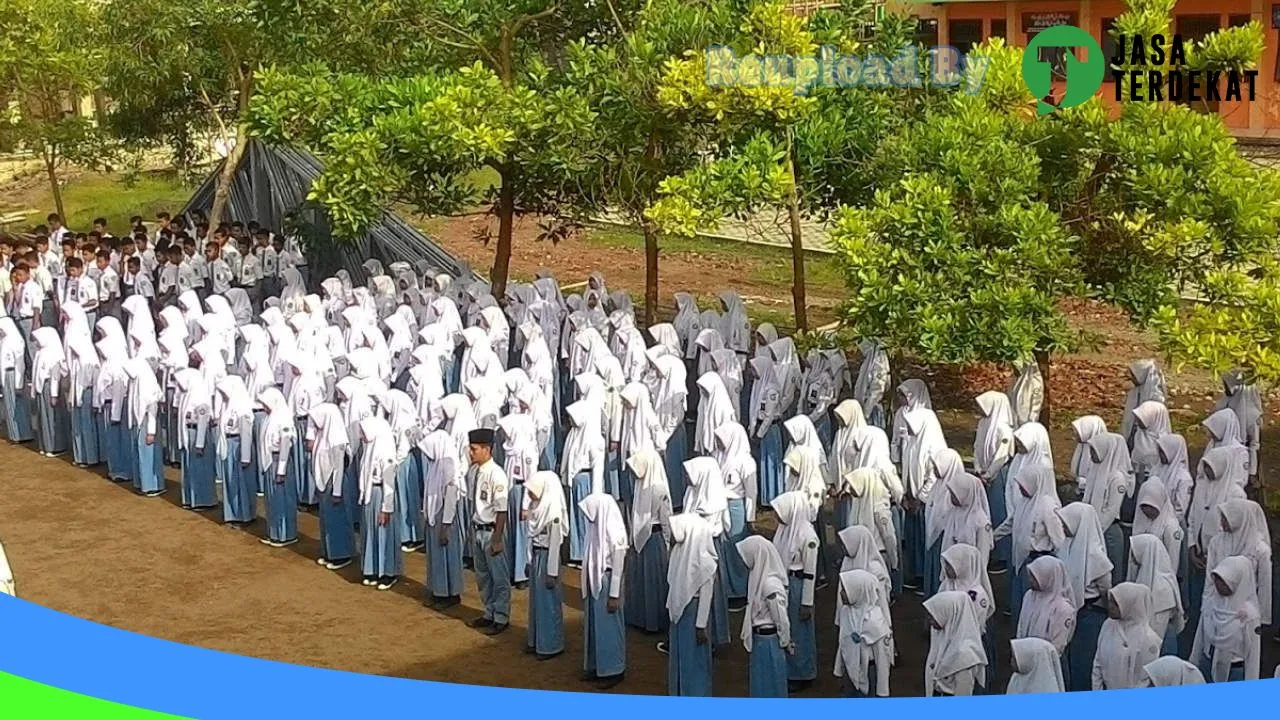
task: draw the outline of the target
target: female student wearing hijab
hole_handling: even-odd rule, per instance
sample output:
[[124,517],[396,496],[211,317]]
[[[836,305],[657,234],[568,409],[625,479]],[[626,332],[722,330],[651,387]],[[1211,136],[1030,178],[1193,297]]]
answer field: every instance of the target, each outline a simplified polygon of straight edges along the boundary
[[298,441],[293,416],[282,393],[272,386],[259,394],[258,401],[265,409],[265,414],[257,429],[255,439],[261,484],[265,487],[268,535],[260,541],[276,548],[294,544],[298,541],[297,520],[297,487],[290,472],[293,443]]
[[749,696],[757,698],[766,697],[781,698],[788,696],[788,685],[783,682],[788,675],[788,656],[795,651],[792,641],[788,603],[786,564],[773,544],[759,536],[751,536],[738,543],[737,549],[749,570],[747,607],[740,637],[749,655]]
[[465,525],[467,485],[465,477],[465,466],[461,458],[457,441],[445,430],[439,429],[426,434],[419,443],[423,461],[424,510],[427,565],[427,580],[428,602],[433,609],[444,609],[459,604],[463,585],[462,571],[463,547],[468,540],[462,531]]
[[362,582],[366,586],[375,586],[380,590],[386,590],[395,585],[402,573],[402,567],[395,487],[399,467],[404,459],[401,454],[405,449],[397,441],[394,431],[386,420],[373,415],[361,421],[359,428],[362,446],[360,473],[360,503],[363,510],[360,541]]
[[1126,397],[1120,434],[1124,438],[1128,438],[1132,430],[1133,420],[1133,411],[1144,402],[1150,401],[1165,402],[1165,379],[1163,373],[1154,360],[1145,359],[1131,363],[1128,373],[1132,386]]
[[1102,528],[1107,555],[1113,566],[1113,584],[1124,576],[1124,535],[1121,525],[1121,509],[1126,499],[1133,494],[1134,484],[1131,459],[1124,438],[1114,433],[1103,433],[1088,441],[1091,465],[1083,498],[1095,510]]
[[215,479],[217,452],[209,447],[210,426],[212,422],[214,392],[198,369],[186,369],[178,372],[174,378],[177,391],[177,415],[183,432],[176,438],[182,451],[181,460],[181,491],[182,507],[190,509],[201,510],[213,507],[217,502]]
[[769,506],[774,498],[784,491],[785,477],[783,466],[783,447],[781,426],[778,421],[781,416],[781,390],[774,363],[770,357],[758,356],[751,360],[748,367],[751,378],[751,397],[748,412],[748,432],[752,440],[752,453],[757,459],[758,498],[762,506]]
[[1152,629],[1162,640],[1161,653],[1168,654],[1177,654],[1177,638],[1183,627],[1185,620],[1180,586],[1174,572],[1165,546],[1156,536],[1148,534],[1134,534],[1131,539],[1127,582],[1141,584],[1150,590],[1151,598],[1150,624]]
[[66,451],[69,422],[65,406],[60,402],[61,386],[66,373],[66,359],[63,347],[56,329],[52,326],[44,326],[33,331],[32,336],[36,349],[33,359],[32,386],[36,409],[38,443],[42,456],[54,457]]
[[662,458],[652,449],[639,451],[628,458],[627,464],[634,481],[630,528],[631,550],[626,563],[626,615],[628,624],[650,633],[661,632],[667,628],[667,613],[663,610],[668,591],[667,585],[668,561],[665,538],[672,509]]
[[725,588],[727,583],[725,559],[733,549],[727,542],[726,533],[730,526],[722,473],[714,459],[709,457],[697,457],[683,463],[688,481],[688,488],[684,511],[697,514],[705,518],[711,526],[717,549],[717,556],[720,560],[713,599],[712,636],[716,645],[727,645],[730,640],[727,594]]
[[1027,565],[1028,589],[1024,597],[1015,632],[1015,638],[1038,638],[1051,643],[1058,655],[1063,657],[1064,672],[1068,670],[1064,654],[1074,633],[1076,610],[1065,565],[1051,554],[1037,558]]
[[315,506],[318,502],[315,484],[310,475],[312,463],[306,443],[301,440],[307,436],[310,409],[326,400],[324,377],[315,363],[315,357],[296,349],[282,357],[285,375],[284,393],[290,410],[294,418],[296,437],[300,440],[294,443],[291,450],[293,455],[291,468],[297,488],[299,504],[305,507]]
[[560,476],[567,484],[569,489],[566,496],[570,503],[569,550],[570,566],[579,566],[585,557],[586,534],[584,517],[581,503],[588,495],[605,490],[606,445],[601,431],[602,409],[597,403],[582,400],[569,405],[566,411],[570,423],[561,458]]
[[953,544],[942,552],[939,591],[960,591],[966,593],[974,604],[982,629],[984,650],[988,661],[985,687],[990,688],[998,658],[995,653],[994,632],[990,626],[990,620],[995,611],[994,598],[986,568],[987,562],[986,555],[970,544]]
[[581,501],[587,539],[582,576],[582,593],[584,604],[584,679],[599,682],[599,689],[611,688],[623,681],[626,669],[625,626],[621,597],[621,588],[629,542],[624,520],[615,500],[608,493],[596,492]]
[[1246,486],[1249,480],[1249,450],[1240,442],[1241,432],[1238,416],[1229,410],[1218,410],[1207,417],[1201,424],[1207,434],[1205,452],[1219,448],[1230,448],[1233,452],[1233,460],[1240,465],[1243,473],[1239,481]]
[[981,629],[974,604],[966,593],[955,591],[939,592],[923,604],[931,627],[930,645],[925,667],[925,696],[972,696],[977,688],[982,687],[985,679],[987,660],[982,644]]
[[709,372],[699,377],[697,385],[701,395],[698,406],[693,447],[693,451],[699,455],[711,455],[715,448],[714,431],[725,423],[736,421],[732,403],[723,382],[717,374]]
[[1151,534],[1164,546],[1169,557],[1171,571],[1178,574],[1180,570],[1182,557],[1185,553],[1185,534],[1179,520],[1179,516],[1171,501],[1161,478],[1153,475],[1146,480],[1138,492],[1132,535]]
[[[1008,396],[1002,392],[990,391],[977,396],[976,401],[980,416],[974,443],[974,472],[984,484],[992,527],[998,527],[1008,514],[1005,495],[1009,464],[1014,455],[1013,416]],[[1010,542],[1007,538],[995,546],[991,566],[995,571],[1003,571],[1009,563]]]
[[1083,497],[1087,484],[1087,476],[1092,466],[1092,453],[1089,446],[1091,440],[1108,432],[1107,427],[1103,419],[1095,415],[1086,415],[1078,418],[1072,422],[1071,426],[1074,439],[1076,443],[1069,466],[1069,479],[1077,483],[1078,496]]
[[1206,553],[1207,567],[1215,567],[1227,557],[1241,556],[1252,561],[1261,623],[1268,626],[1272,619],[1272,545],[1267,518],[1261,506],[1250,500],[1232,499],[1217,506],[1216,515],[1220,530],[1211,540]]
[[117,319],[105,316],[98,324],[96,330],[100,337],[95,346],[99,355],[100,365],[94,392],[94,400],[100,419],[102,444],[106,449],[108,478],[114,482],[131,481],[133,476],[131,459],[132,447],[127,429],[127,404],[128,376],[124,368],[126,361],[126,343]]
[[875,538],[870,530],[860,525],[853,525],[839,532],[837,536],[844,554],[839,567],[839,573],[857,569],[865,570],[872,573],[882,584],[886,598],[891,596],[891,577],[884,561],[884,552],[879,549]]
[[83,311],[77,303],[68,303],[63,306],[63,316],[67,320],[64,330],[64,339],[69,387],[67,396],[70,418],[71,442],[74,462],[77,466],[86,467],[97,465],[102,459],[102,448],[99,441],[99,419],[95,416],[93,399],[100,362],[92,341],[92,331],[88,326]]
[[881,481],[881,473],[871,468],[859,468],[845,474],[834,487],[838,501],[836,516],[840,527],[837,537],[847,528],[861,526],[873,533],[876,546],[884,556],[884,563],[891,572],[898,567],[898,540],[892,520],[889,492]]
[[993,530],[993,540],[997,542],[1006,535],[1012,538],[1011,553],[1010,601],[1009,612],[1014,622],[1018,622],[1020,610],[1028,580],[1026,569],[1038,557],[1053,554],[1064,539],[1063,526],[1057,512],[1060,508],[1052,466],[1041,464],[1027,464],[1012,474],[1007,493],[1009,514],[1001,526]]
[[725,591],[730,605],[740,609],[745,600],[747,575],[746,569],[736,551],[731,548],[748,535],[756,515],[756,500],[758,488],[756,481],[757,465],[750,453],[750,446],[746,431],[738,422],[732,422],[715,429],[715,459],[720,466],[725,485],[730,526],[726,532],[726,541],[731,546],[724,561],[727,570]]
[[1146,686],[1153,687],[1170,687],[1205,684],[1205,679],[1199,668],[1195,665],[1176,656],[1167,655],[1150,662],[1142,668]]
[[1190,471],[1186,442],[1182,435],[1170,433],[1163,436],[1157,441],[1158,464],[1150,471],[1149,476],[1161,479],[1166,490],[1179,522],[1185,531],[1188,511],[1190,504],[1194,481]]
[[1205,678],[1214,683],[1241,680],[1250,680],[1259,678],[1261,621],[1251,560],[1234,555],[1221,561],[1210,574],[1211,582],[1206,584],[1201,614],[1189,659],[1199,667]]
[[1065,565],[1070,582],[1073,602],[1077,609],[1076,628],[1068,649],[1068,689],[1073,690],[1090,690],[1093,663],[1097,650],[1098,636],[1107,617],[1107,591],[1111,588],[1112,565],[1107,555],[1100,525],[1093,507],[1086,503],[1076,501],[1058,511],[1066,538],[1060,545],[1056,553]]
[[392,389],[382,396],[381,404],[396,441],[399,461],[395,472],[396,508],[395,516],[399,525],[398,532],[401,549],[405,552],[415,552],[423,546],[422,505],[423,494],[420,455],[417,450],[417,443],[422,434],[422,427],[412,399],[404,391]]
[[353,534],[346,508],[342,478],[349,440],[340,409],[335,404],[324,402],[312,407],[309,412],[305,436],[311,463],[311,478],[319,506],[320,556],[316,562],[331,570],[338,570],[350,564],[354,551]]
[[1186,542],[1188,547],[1188,566],[1186,572],[1186,597],[1189,622],[1196,623],[1202,598],[1205,593],[1206,572],[1213,567],[1207,564],[1207,552],[1214,535],[1221,531],[1221,524],[1215,521],[1214,512],[1218,505],[1232,499],[1246,499],[1243,485],[1245,474],[1234,448],[1222,447],[1206,451],[1199,462],[1197,475],[1188,513]]
[[[564,651],[563,608],[563,586],[560,580],[560,551],[567,531],[568,515],[560,479],[553,471],[538,471],[525,482],[525,508],[522,512],[529,542],[528,576],[530,580],[529,613],[525,652],[536,655],[539,660],[551,659]],[[521,558],[519,564],[527,564]]]
[[1016,428],[1039,419],[1044,399],[1044,381],[1034,357],[1025,357],[1015,364],[1015,379],[1008,392],[1013,412],[1013,423]]
[[666,581],[667,587],[666,606],[669,622],[668,642],[659,644],[659,650],[668,653],[668,693],[673,696],[710,697],[712,693],[712,642],[708,628],[717,574],[718,557],[710,524],[703,517],[690,513],[671,515],[669,522],[671,549]]
[[1016,638],[1010,642],[1012,672],[1006,691],[1006,695],[1065,692],[1065,688],[1061,662],[1058,650],[1052,643],[1037,637]]
[[838,628],[838,645],[835,662],[834,674],[841,679],[843,697],[888,697],[890,673],[894,661],[895,651],[891,617],[887,597],[880,581],[872,574],[863,570],[853,570],[840,573],[838,605],[836,612],[836,624]]
[[[626,385],[619,395],[622,412],[619,443],[617,449],[618,457],[628,459],[639,453],[648,451],[659,452],[662,429],[657,415],[652,406],[649,387],[640,382],[631,382]],[[630,467],[625,462],[620,469],[620,490],[625,511],[634,498],[636,480]]]
[[820,585],[825,585],[827,574],[827,555],[823,540],[825,536],[825,524],[822,517],[822,510],[828,491],[823,463],[825,458],[820,449],[812,445],[794,444],[783,461],[787,471],[787,491],[799,491],[807,497],[810,511],[810,516],[818,542],[818,554],[816,572],[817,579]]
[[833,519],[837,532],[849,524],[849,511],[847,497],[842,497],[837,488],[852,471],[856,469],[856,453],[853,440],[867,424],[862,409],[855,400],[844,400],[833,409],[834,433],[828,446],[827,468],[832,490],[838,499]]
[[2,316],[0,320],[0,371],[3,375],[2,394],[5,411],[5,427],[7,439],[12,443],[26,442],[32,439],[29,394],[26,390],[26,343],[23,334],[10,316]]
[[1108,618],[1103,624],[1098,641],[1098,651],[1094,659],[1091,684],[1093,690],[1141,688],[1145,679],[1140,669],[1160,656],[1161,637],[1151,629],[1151,594],[1148,587],[1137,583],[1124,582],[1109,590]]
[[933,455],[947,447],[939,422],[931,407],[928,391],[923,382],[918,380],[907,380],[899,388],[901,403],[894,425],[893,448],[897,447],[897,457],[906,494],[904,502],[906,510],[903,533],[904,555],[904,586],[918,591],[925,586],[924,577],[928,569],[925,507],[937,477],[929,470],[929,462]]
[[157,407],[162,398],[161,390],[150,365],[143,358],[135,358],[126,362],[123,367],[127,379],[127,433],[130,445],[128,458],[135,489],[150,498],[165,493],[165,484],[160,449],[156,444],[157,416]]
[[[505,416],[497,423],[502,436],[503,456],[503,468],[510,483],[508,494],[508,518],[519,518],[525,505],[524,492],[525,483],[537,471],[538,453],[536,430],[532,416],[524,413],[514,413]],[[528,581],[525,563],[518,560],[529,556],[529,544],[528,527],[517,522],[506,535],[508,557],[513,558],[512,580],[517,586]]]
[[860,365],[854,388],[854,398],[862,408],[870,424],[883,430],[887,427],[886,416],[882,402],[884,394],[888,386],[891,374],[888,355],[877,340],[867,339],[858,344],[861,357]]
[[817,678],[816,621],[814,617],[814,586],[818,560],[818,537],[813,528],[813,507],[804,493],[792,490],[775,498],[773,508],[778,518],[778,528],[772,541],[782,559],[787,578],[788,604],[793,651],[787,657],[788,681],[795,686],[807,685]]
[[663,456],[670,487],[671,500],[675,508],[682,508],[684,492],[683,462],[687,459],[687,430],[685,421],[687,395],[686,370],[682,360],[665,353],[659,348],[650,348],[647,353],[654,378],[651,388],[651,398],[661,431],[657,439],[659,451]]
[[1256,475],[1258,471],[1257,457],[1260,444],[1260,431],[1262,419],[1262,407],[1260,394],[1255,385],[1248,383],[1240,370],[1232,370],[1222,375],[1224,393],[1215,406],[1216,410],[1229,409],[1237,415],[1240,443],[1244,445],[1248,452],[1248,471],[1251,476]]

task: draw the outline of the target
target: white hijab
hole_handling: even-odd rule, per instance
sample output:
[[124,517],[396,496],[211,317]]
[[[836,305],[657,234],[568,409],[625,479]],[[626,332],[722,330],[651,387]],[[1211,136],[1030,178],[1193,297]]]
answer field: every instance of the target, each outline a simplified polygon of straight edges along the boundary
[[336,404],[325,402],[312,407],[308,413],[309,421],[314,434],[314,444],[311,449],[312,468],[317,489],[323,492],[327,490],[330,481],[341,482],[340,474],[343,469],[344,460],[348,454],[349,439],[341,411]]
[[980,671],[988,664],[982,641],[981,626],[973,603],[967,594],[959,591],[944,591],[936,594],[924,603],[925,610],[942,629],[931,628],[931,640],[925,668],[925,695],[932,698],[938,679],[950,677],[966,670],[973,671],[976,685],[984,685],[984,673]]
[[[864,695],[873,691],[869,686],[869,666],[874,656],[868,652],[858,653],[853,661],[843,656],[844,638],[852,638],[855,645],[871,646],[889,637],[888,655],[891,663],[895,654],[892,635],[892,620],[887,599],[879,580],[873,573],[858,569],[839,573],[841,596],[837,598],[836,623],[841,641],[837,650],[836,665],[836,674],[844,674]],[[882,668],[879,672],[886,672],[889,668]]]
[[[582,593],[584,598],[596,596],[605,590],[605,579],[610,561],[616,551],[629,547],[629,539],[621,512],[615,499],[607,493],[597,492],[589,495],[578,504],[587,522],[585,556],[583,571]],[[622,568],[613,568],[613,572],[620,572]]]
[[711,457],[696,457],[682,463],[688,479],[688,484],[683,501],[684,513],[697,513],[708,520],[716,537],[729,530],[731,525],[723,477],[718,463]]
[[1098,642],[1096,661],[1106,689],[1129,689],[1141,687],[1145,679],[1143,673],[1144,666],[1158,658],[1162,639],[1151,628],[1152,603],[1150,588],[1139,583],[1125,582],[1114,587],[1109,594],[1110,603],[1117,609],[1118,618],[1109,618],[1103,623]]
[[1169,611],[1169,622],[1175,631],[1181,632],[1184,620],[1181,590],[1168,551],[1160,539],[1152,534],[1135,534],[1131,536],[1129,561],[1126,581],[1146,586],[1150,592],[1152,629],[1161,635],[1166,627],[1156,625],[1156,616]]
[[1246,680],[1257,679],[1259,675],[1260,637],[1257,631],[1261,624],[1253,565],[1246,557],[1234,556],[1221,561],[1212,571],[1211,575],[1219,577],[1234,592],[1229,596],[1221,596],[1212,577],[1206,580],[1200,619],[1190,656],[1197,659],[1207,655],[1209,648],[1213,647],[1212,682],[1226,682],[1232,662],[1243,659]]
[[1201,671],[1197,666],[1176,656],[1163,656],[1145,665],[1143,670],[1147,680],[1153,687],[1167,687],[1205,684],[1205,680]]
[[1072,422],[1073,433],[1076,439],[1076,443],[1070,463],[1071,478],[1077,480],[1084,477],[1088,477],[1093,463],[1088,444],[1096,437],[1109,432],[1103,419],[1096,415],[1086,415],[1078,418]]
[[727,348],[739,353],[746,353],[750,346],[752,334],[750,322],[747,315],[743,301],[739,294],[733,290],[724,290],[719,293],[719,297],[725,309],[721,317],[720,332]]
[[790,491],[778,495],[770,504],[777,517],[778,526],[773,538],[773,543],[781,558],[786,569],[803,569],[803,554],[806,546],[816,546],[818,540],[813,524],[816,518],[816,512],[802,492]]
[[977,396],[976,401],[982,415],[978,424],[974,444],[974,462],[977,469],[983,472],[997,469],[991,467],[994,463],[1002,440],[1011,437],[1013,430],[1013,416],[1008,396],[997,391],[989,391]]
[[[599,404],[583,400],[573,403],[566,408],[570,426],[567,431],[561,458],[560,478],[566,483],[572,482],[574,477],[581,472],[590,472],[594,480],[600,474],[596,467],[602,460],[605,449],[605,441],[601,429],[602,414]],[[592,492],[601,492],[603,488],[593,487]]]
[[634,477],[633,497],[631,504],[631,538],[633,550],[639,554],[652,537],[653,526],[663,523],[664,518],[670,516],[672,508],[667,475],[662,457],[654,450],[643,450],[630,456],[626,462]]
[[745,616],[740,637],[747,651],[751,652],[754,629],[751,621],[770,596],[778,595],[787,599],[788,587],[786,565],[773,543],[760,536],[750,536],[736,543],[736,548],[749,572]]
[[1060,655],[1052,643],[1037,637],[1028,637],[1011,640],[1010,647],[1018,671],[1011,674],[1006,693],[1008,695],[1065,692]]
[[696,594],[715,576],[718,566],[718,556],[710,524],[700,516],[686,512],[671,516],[669,523],[672,543],[667,572],[668,590],[666,605],[670,621],[677,623]]
[[1053,556],[1041,556],[1026,565],[1028,578],[1034,578],[1038,590],[1028,583],[1018,619],[1015,636],[1019,638],[1035,637],[1054,643],[1062,642],[1064,647],[1072,635],[1077,612],[1066,567],[1062,561]]
[[702,394],[697,410],[695,433],[694,451],[699,454],[708,454],[714,451],[715,444],[714,435],[715,429],[728,422],[737,421],[733,403],[720,376],[713,372],[706,372],[698,379],[697,384]]
[[1103,591],[1109,586],[1113,566],[1107,555],[1101,527],[1096,512],[1092,506],[1083,502],[1073,502],[1057,512],[1066,530],[1067,537],[1056,553],[1066,566],[1071,583],[1073,601],[1078,609],[1084,607],[1086,600],[1085,591],[1091,585],[1096,585]]
[[445,430],[435,430],[426,434],[418,444],[424,458],[424,514],[428,522],[433,526],[437,525],[443,517],[443,511],[449,488],[453,488],[457,499],[462,500],[466,497],[465,466],[460,455],[459,443]]
[[1121,433],[1122,437],[1128,438],[1132,429],[1133,419],[1133,411],[1145,401],[1165,402],[1165,379],[1163,373],[1154,360],[1144,359],[1131,364],[1128,372],[1132,387],[1127,393],[1122,420]]

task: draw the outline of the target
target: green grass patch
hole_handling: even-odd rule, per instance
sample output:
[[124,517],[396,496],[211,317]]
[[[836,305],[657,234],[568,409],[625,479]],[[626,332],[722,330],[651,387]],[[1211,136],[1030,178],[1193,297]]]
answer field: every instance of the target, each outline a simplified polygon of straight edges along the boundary
[[[177,212],[186,202],[193,190],[180,181],[176,173],[166,172],[148,172],[127,179],[122,175],[87,173],[79,176],[64,185],[62,192],[68,227],[76,231],[90,231],[94,217],[106,217],[109,229],[118,235],[128,229],[130,216],[140,215],[150,223],[159,211]],[[37,209],[27,216],[27,224],[33,226],[43,223],[46,215],[55,208],[51,190],[46,185],[42,185],[22,200],[24,209]]]

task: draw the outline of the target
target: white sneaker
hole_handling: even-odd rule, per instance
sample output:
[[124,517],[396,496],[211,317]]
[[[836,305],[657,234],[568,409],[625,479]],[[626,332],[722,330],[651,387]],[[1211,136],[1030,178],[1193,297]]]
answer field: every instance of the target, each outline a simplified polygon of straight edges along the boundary
[[366,578],[362,578],[362,585],[367,586],[375,586],[378,581]]
[[350,559],[337,563],[326,562],[325,566],[327,569],[335,571],[345,568],[351,564],[351,560]]
[[391,588],[398,582],[399,578],[392,578],[389,582],[385,581],[377,585],[377,589],[381,591],[389,590]]
[[321,558],[317,558],[316,562],[317,564],[322,566],[326,566],[329,564],[327,559],[322,557]]

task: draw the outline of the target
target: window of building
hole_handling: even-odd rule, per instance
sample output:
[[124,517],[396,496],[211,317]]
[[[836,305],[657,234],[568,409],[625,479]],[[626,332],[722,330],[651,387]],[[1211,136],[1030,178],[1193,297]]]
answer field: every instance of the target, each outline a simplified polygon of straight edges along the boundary
[[[1208,35],[1220,29],[1220,16],[1215,14],[1178,15],[1175,19],[1175,32],[1182,37],[1184,46],[1188,46],[1202,39]],[[1203,90],[1199,91],[1200,99],[1194,102],[1184,98],[1183,102],[1197,112],[1216,114],[1219,108],[1219,101],[1207,101],[1203,99]]]
[[1114,82],[1114,78],[1111,74],[1111,66],[1110,59],[1115,55],[1116,45],[1116,40],[1112,33],[1115,28],[1115,18],[1102,18],[1101,29],[1102,27],[1101,44],[1104,60],[1107,64],[1106,72],[1104,76],[1104,82]]
[[951,20],[949,24],[949,44],[954,47],[962,54],[966,54],[974,47],[980,44],[982,40],[982,20]]
[[995,19],[991,21],[991,30],[988,37],[998,37],[1003,39],[1007,39],[1007,23],[1005,19]]
[[1242,27],[1248,25],[1252,20],[1252,16],[1248,14],[1234,14],[1228,16],[1228,27]]
[[918,18],[914,41],[916,44],[926,48],[931,48],[938,45],[939,35],[938,20],[930,18]]

